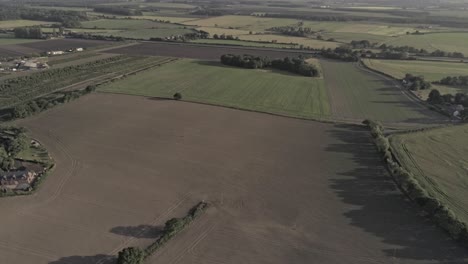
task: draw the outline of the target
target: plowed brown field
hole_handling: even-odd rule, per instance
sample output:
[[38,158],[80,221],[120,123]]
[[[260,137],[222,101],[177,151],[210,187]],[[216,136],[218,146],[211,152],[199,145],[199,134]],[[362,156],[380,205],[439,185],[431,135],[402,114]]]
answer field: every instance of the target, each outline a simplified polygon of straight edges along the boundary
[[49,149],[58,166],[37,193],[31,196],[0,199],[0,263],[17,264],[78,264],[105,263],[123,247],[135,245],[144,246],[153,241],[164,222],[173,217],[181,216],[198,201],[207,199],[212,205],[209,210],[150,259],[147,263],[256,263],[322,263],[326,264],[423,263],[466,263],[468,255],[443,233],[417,215],[417,209],[404,199],[386,174],[366,131],[358,127],[333,125],[182,102],[120,95],[94,94],[20,122]]

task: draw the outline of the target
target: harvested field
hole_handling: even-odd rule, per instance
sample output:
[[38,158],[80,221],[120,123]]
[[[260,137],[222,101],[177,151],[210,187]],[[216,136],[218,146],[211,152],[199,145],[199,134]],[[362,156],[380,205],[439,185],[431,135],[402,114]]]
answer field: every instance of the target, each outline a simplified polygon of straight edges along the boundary
[[[20,45],[22,44],[13,44],[9,45],[4,45],[0,46],[0,56],[7,57],[14,57],[28,55],[40,52],[39,50],[23,46]],[[34,42],[32,43],[27,43],[30,44],[35,44],[38,42]]]
[[364,59],[364,62],[367,66],[374,69],[387,74],[397,79],[404,79],[405,74],[409,73],[415,75],[423,75],[427,81],[438,81],[447,76],[464,76],[468,75],[468,64],[458,61],[454,62],[436,61],[414,61],[392,60]]
[[263,49],[235,47],[207,45],[183,44],[174,44],[159,42],[155,42],[151,43],[147,42],[148,43],[143,43],[133,46],[107,50],[106,52],[110,53],[135,55],[161,56],[191,58],[210,60],[218,60],[224,54],[237,54],[241,55],[246,54],[254,54],[260,56],[268,56],[274,58],[283,58],[288,56],[293,57],[305,53],[303,52],[287,50]]
[[95,94],[18,123],[29,128],[32,134],[47,147],[57,163],[55,170],[35,196],[0,200],[0,224],[9,228],[0,229],[0,262],[12,264],[34,263],[39,264],[85,264],[96,263],[126,246],[144,246],[153,241],[164,222],[170,218],[183,215],[199,200],[211,201],[212,207],[151,259],[148,263],[169,263],[174,260],[183,263],[325,263],[330,264],[421,263],[461,263],[467,261],[468,254],[453,243],[437,228],[425,222],[394,186],[378,157],[365,129],[297,120],[181,102],[154,100],[141,97]]
[[326,84],[329,94],[332,115],[336,118],[341,119],[347,119],[362,120],[367,118],[382,122],[388,125],[412,125],[433,124],[447,119],[441,115],[428,109],[404,92],[398,83],[389,78],[384,77],[361,68],[355,64],[326,60],[321,60],[322,68]]

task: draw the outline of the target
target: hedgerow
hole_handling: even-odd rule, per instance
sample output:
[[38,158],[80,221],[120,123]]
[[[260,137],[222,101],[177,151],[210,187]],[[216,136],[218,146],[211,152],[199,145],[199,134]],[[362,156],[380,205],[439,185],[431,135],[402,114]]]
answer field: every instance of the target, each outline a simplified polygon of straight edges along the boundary
[[440,200],[428,193],[414,175],[400,165],[392,153],[392,149],[387,138],[383,132],[384,130],[381,124],[370,120],[366,120],[363,122],[370,129],[375,145],[382,156],[392,177],[402,191],[413,201],[419,205],[426,214],[428,216],[439,226],[443,229],[454,239],[464,243],[464,244],[468,243],[468,229],[466,224],[462,221],[447,207]]

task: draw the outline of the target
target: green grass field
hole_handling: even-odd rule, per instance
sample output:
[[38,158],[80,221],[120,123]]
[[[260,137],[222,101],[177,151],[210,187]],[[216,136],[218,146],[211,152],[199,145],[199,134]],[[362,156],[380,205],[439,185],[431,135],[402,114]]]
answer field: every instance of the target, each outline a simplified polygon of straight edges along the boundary
[[194,101],[280,114],[297,117],[314,118],[327,118],[330,112],[327,95],[322,79],[299,76],[281,72],[274,72],[267,70],[254,70],[230,67],[224,66],[218,63],[192,60],[179,60],[179,61],[146,71],[117,82],[100,87],[99,91],[127,94],[171,98],[174,93],[181,92],[184,99]]
[[326,86],[329,94],[332,114],[335,118],[342,119],[363,120],[368,118],[386,123],[392,123],[401,122],[407,124],[423,124],[430,123],[440,118],[437,114],[414,102],[404,95],[398,87],[393,82],[382,77],[359,68],[354,64],[328,60],[322,60],[321,63]]
[[467,191],[468,183],[468,149],[466,145],[468,134],[468,125],[461,126],[453,126],[445,128],[415,133],[392,136],[390,140],[394,152],[398,159],[405,168],[412,172],[423,188],[429,192],[429,194],[438,198],[462,220],[468,223],[468,195]]

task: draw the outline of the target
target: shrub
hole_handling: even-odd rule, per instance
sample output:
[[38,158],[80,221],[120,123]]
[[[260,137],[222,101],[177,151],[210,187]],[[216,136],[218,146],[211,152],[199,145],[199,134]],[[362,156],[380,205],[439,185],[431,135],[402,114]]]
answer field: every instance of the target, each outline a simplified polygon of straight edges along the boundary
[[120,251],[118,254],[117,264],[139,264],[143,263],[144,257],[144,253],[140,248],[134,247],[129,247]]
[[178,92],[174,94],[173,97],[174,100],[181,100],[182,98],[182,94]]

